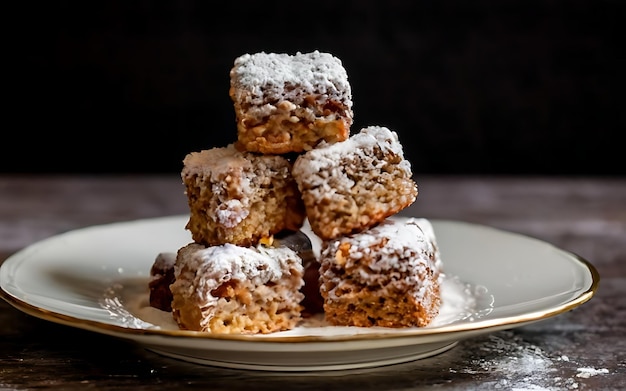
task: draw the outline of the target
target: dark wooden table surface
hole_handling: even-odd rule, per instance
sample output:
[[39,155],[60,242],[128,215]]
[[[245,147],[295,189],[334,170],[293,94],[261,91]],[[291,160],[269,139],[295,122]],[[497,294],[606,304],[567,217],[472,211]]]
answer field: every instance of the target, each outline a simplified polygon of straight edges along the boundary
[[[443,390],[626,390],[626,178],[438,177],[416,175],[421,194],[406,213],[427,218],[442,218],[480,223],[533,236],[575,253],[592,263],[601,275],[599,288],[591,300],[572,310],[527,326],[496,332],[462,341],[455,347],[439,355],[409,363],[374,369],[318,374],[285,374],[223,369],[183,362],[160,356],[126,341],[45,321],[23,313],[0,299],[0,390],[43,389],[162,390],[179,389],[243,390],[257,389],[314,390],[416,390],[430,387]],[[0,262],[27,245],[59,233],[92,225],[135,219],[187,213],[187,205],[178,176],[121,176],[111,177],[65,176],[49,177],[0,175]]]

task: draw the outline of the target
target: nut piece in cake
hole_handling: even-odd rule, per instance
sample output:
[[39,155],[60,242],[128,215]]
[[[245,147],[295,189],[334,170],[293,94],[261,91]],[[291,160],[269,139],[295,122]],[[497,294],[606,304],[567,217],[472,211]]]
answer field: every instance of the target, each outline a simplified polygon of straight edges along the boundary
[[294,163],[292,172],[301,192],[311,229],[322,239],[336,238],[342,235],[360,232],[375,225],[400,211],[414,202],[418,194],[417,186],[412,177],[410,162],[404,158],[403,150],[396,133],[385,127],[372,126],[363,129],[343,142],[332,144],[322,143],[316,148],[298,156]]
[[441,302],[440,294],[439,265],[435,260],[436,256],[432,241],[418,225],[415,220],[402,220],[388,219],[379,225],[361,233],[323,242],[320,259],[321,294],[324,299],[325,318],[329,323],[334,325],[368,327],[376,326],[397,328],[404,327],[422,327],[427,325],[438,315]]
[[238,134],[237,147],[242,150],[271,154],[282,154],[310,150],[322,140],[331,143],[346,140],[349,136],[350,127],[353,121],[351,86],[348,81],[347,73],[340,60],[329,53],[315,51],[310,53],[297,53],[293,55],[282,53],[265,53],[245,54],[235,59],[233,67],[230,72],[230,87],[229,94],[234,104]]
[[295,181],[291,174],[291,164],[286,158],[276,155],[262,155],[246,152],[239,152],[231,145],[190,153],[184,158],[181,176],[183,181],[190,211],[190,217],[186,226],[195,242],[207,245],[218,245],[228,243],[244,246],[255,245],[264,237],[268,237],[283,230],[297,231],[301,226],[305,217],[303,202]]
[[181,329],[217,333],[262,334],[295,328],[301,318],[303,294],[300,290],[304,283],[302,261],[294,251],[286,247],[272,248],[260,245],[256,247],[242,247],[231,244],[206,247],[192,242],[178,250],[175,268],[175,281],[170,287],[173,296],[172,307],[172,314]]

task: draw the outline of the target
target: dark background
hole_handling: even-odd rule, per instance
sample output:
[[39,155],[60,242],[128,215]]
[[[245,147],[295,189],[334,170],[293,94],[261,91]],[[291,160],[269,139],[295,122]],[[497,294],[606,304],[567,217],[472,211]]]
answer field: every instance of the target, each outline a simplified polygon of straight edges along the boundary
[[623,138],[626,127],[623,71],[626,67],[624,29],[626,5],[621,1],[343,1],[315,0],[306,2],[220,1],[122,2],[63,1],[19,4],[21,9],[6,16],[19,22],[10,39],[18,50],[3,60],[13,69],[5,75],[16,88],[5,95],[10,102],[6,110],[0,170],[5,173],[178,173],[185,153],[231,143],[236,137],[234,110],[228,94],[229,71],[235,58],[243,53],[328,51],[342,59],[352,86],[354,109],[353,133],[366,125],[384,125],[398,132],[415,174],[626,175]]

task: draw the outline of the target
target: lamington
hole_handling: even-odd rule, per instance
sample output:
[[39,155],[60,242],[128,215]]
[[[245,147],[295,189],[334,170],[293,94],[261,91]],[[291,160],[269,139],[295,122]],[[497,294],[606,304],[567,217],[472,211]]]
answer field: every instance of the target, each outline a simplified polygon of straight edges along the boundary
[[413,179],[410,162],[404,158],[403,150],[396,133],[385,127],[377,126],[370,126],[353,135],[347,141],[331,144],[323,142],[316,148],[298,156],[293,165],[292,173],[302,195],[307,217],[313,232],[323,239],[329,239],[366,230],[405,208],[414,202],[418,194],[417,185]]
[[295,180],[291,174],[292,163],[281,155],[263,155],[237,150],[232,143],[225,147],[218,147],[187,154],[183,161],[181,175],[185,188],[190,214],[186,227],[191,232],[193,241],[206,245],[218,245],[228,243],[244,246],[256,245],[262,239],[284,230],[297,231],[301,226],[305,217],[303,202]]
[[353,105],[351,88],[346,71],[340,59],[328,53],[317,51],[307,53],[298,52],[293,55],[285,53],[269,53],[263,52],[242,55],[236,58],[230,72],[230,85],[229,94],[234,104],[237,128],[237,147],[241,150],[271,154],[299,153],[313,148],[322,140],[331,143],[344,141],[348,138],[353,120]]
[[378,225],[360,233],[322,242],[320,257],[320,270],[321,294],[324,300],[324,313],[326,321],[331,325],[369,327],[377,326],[394,328],[427,326],[438,314],[441,305],[440,282],[439,278],[441,265],[436,262],[436,253],[431,240],[420,227],[416,220],[402,220],[388,219]]
[[215,333],[236,334],[263,334],[293,329],[301,319],[303,294],[300,290],[304,283],[302,261],[294,251],[286,247],[243,247],[230,244],[206,247],[196,243],[191,243],[178,250],[174,269],[175,281],[170,287],[173,296],[172,307],[172,314],[180,329]]

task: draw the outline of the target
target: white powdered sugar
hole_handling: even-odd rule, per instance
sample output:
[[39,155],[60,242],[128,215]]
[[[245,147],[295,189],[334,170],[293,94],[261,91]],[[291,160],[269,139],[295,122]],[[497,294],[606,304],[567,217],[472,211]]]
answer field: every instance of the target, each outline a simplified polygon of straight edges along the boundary
[[283,53],[269,53],[261,52],[253,54],[245,54],[235,59],[231,74],[231,83],[234,88],[237,100],[249,101],[251,105],[262,105],[265,99],[285,100],[295,103],[303,101],[308,95],[317,94],[323,101],[329,98],[340,98],[346,106],[351,107],[351,87],[348,81],[347,73],[340,59],[328,53],[316,51],[309,53],[298,52],[294,55]]
[[242,247],[231,244],[206,247],[193,243],[179,250],[178,260],[175,266],[175,271],[177,290],[193,292],[200,302],[204,302],[209,306],[219,299],[212,295],[212,291],[225,282],[232,280],[251,281],[255,286],[278,281],[286,274],[291,274],[291,270],[303,271],[302,262],[296,252],[286,247],[276,248],[266,248],[261,245],[257,247]]
[[[428,219],[424,218],[406,217],[397,216],[393,218],[399,221],[411,222],[416,224],[421,230],[426,237],[427,240],[432,247],[432,252],[434,252],[435,263],[435,267],[438,271],[443,269],[443,263],[437,242],[436,236],[432,224]],[[440,280],[443,279],[444,273],[440,273]]]
[[[216,221],[221,225],[228,228],[234,228],[244,220],[249,214],[250,209],[248,205],[237,199],[227,199],[219,205],[215,213]],[[248,201],[247,197],[244,201]]]
[[[589,367],[582,367],[576,368],[576,364],[567,356],[563,355],[553,358],[549,357],[542,349],[526,341],[512,331],[505,331],[497,333],[490,334],[487,341],[480,350],[492,359],[479,358],[471,359],[467,368],[451,368],[449,372],[456,373],[477,374],[486,373],[493,375],[500,380],[484,384],[494,390],[512,390],[521,391],[540,390],[547,391],[587,389],[584,383],[584,379],[594,376],[608,374],[609,370],[605,368],[597,369]],[[560,363],[559,368],[554,365]],[[571,365],[571,369],[566,367]]]
[[[398,267],[398,258],[408,256],[407,251],[411,252],[416,251],[424,257],[417,257],[413,258],[415,262],[424,263],[424,258],[428,261],[430,253],[434,256],[434,252],[433,248],[421,229],[416,223],[409,220],[403,222],[398,220],[387,219],[378,225],[368,230],[349,236],[349,241],[353,244],[350,248],[349,252],[351,256],[355,261],[375,251],[380,260],[376,265],[382,268],[387,269],[394,267]],[[375,246],[383,240],[387,243],[382,247]]]
[[[385,155],[389,154],[399,159],[397,166],[408,179],[412,176],[410,162],[404,159],[403,147],[399,141],[397,133],[385,127],[377,126],[364,127],[360,132],[353,135],[346,141],[332,144],[322,142],[318,147],[299,156],[293,165],[293,175],[301,180],[308,182],[310,187],[322,186],[324,191],[337,192],[337,186],[341,187],[342,192],[353,187],[354,182],[346,172],[350,170],[373,172],[380,171],[383,166],[390,163],[375,156],[375,150],[379,149]],[[353,160],[358,166],[352,167],[343,165],[345,158]],[[327,189],[328,178],[333,178],[334,189]]]
[[601,374],[608,374],[609,370],[605,368],[597,369],[589,367],[582,367],[577,369],[578,372],[576,376],[580,378],[587,378]]
[[153,279],[156,279],[162,276],[162,272],[166,271],[174,266],[176,259],[176,253],[170,252],[162,252],[157,255],[153,264],[152,269],[154,272]]

